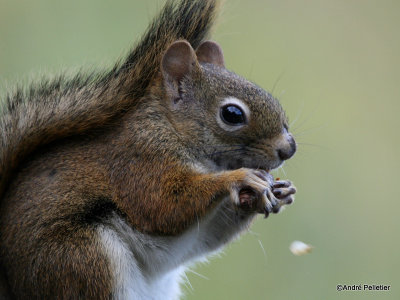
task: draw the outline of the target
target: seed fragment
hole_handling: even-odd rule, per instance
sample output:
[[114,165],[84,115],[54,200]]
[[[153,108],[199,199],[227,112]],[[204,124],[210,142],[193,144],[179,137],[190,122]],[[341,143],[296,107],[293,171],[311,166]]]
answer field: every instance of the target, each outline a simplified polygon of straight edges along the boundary
[[307,254],[311,252],[313,248],[312,246],[300,241],[293,241],[290,246],[289,248],[292,253],[297,256],[299,256]]

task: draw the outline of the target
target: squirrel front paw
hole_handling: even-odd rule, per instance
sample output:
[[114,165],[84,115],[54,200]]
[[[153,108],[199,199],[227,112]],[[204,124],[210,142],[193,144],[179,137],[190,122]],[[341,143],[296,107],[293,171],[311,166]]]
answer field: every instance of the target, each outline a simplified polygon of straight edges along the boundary
[[266,218],[273,211],[275,206],[278,205],[278,200],[274,195],[272,191],[273,177],[268,173],[266,171],[243,168],[235,171],[242,172],[243,177],[232,185],[230,192],[232,201],[240,208],[246,211],[256,211],[265,214]]
[[296,189],[290,181],[284,180],[280,180],[274,181],[272,175],[263,170],[243,169],[239,169],[246,172],[244,179],[234,185],[231,191],[231,198],[238,207],[246,211],[256,211],[264,214],[265,218],[271,213],[278,213],[283,205],[287,205],[292,203],[294,199],[293,195],[296,191]]
[[278,213],[282,207],[286,205],[290,205],[294,200],[294,194],[296,193],[296,189],[292,182],[287,180],[277,180],[273,182],[272,187],[272,192],[278,201],[277,200],[277,204],[273,209],[272,213]]

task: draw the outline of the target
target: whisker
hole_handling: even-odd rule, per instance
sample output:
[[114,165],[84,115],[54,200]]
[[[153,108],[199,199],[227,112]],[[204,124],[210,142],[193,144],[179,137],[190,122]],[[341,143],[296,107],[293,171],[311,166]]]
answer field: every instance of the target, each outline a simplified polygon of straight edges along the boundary
[[260,239],[258,239],[259,244],[262,251],[264,255],[265,260],[267,260],[267,254]]
[[214,157],[212,156],[228,153],[230,152],[245,151],[245,149],[241,148],[237,149],[232,149],[224,151],[220,151],[212,153],[206,156],[209,157]]
[[241,149],[244,147],[240,145],[241,146],[237,145],[239,146],[235,146],[231,145],[233,146],[221,147],[223,146],[219,147],[210,147],[207,149],[206,147],[206,150],[222,150],[220,151],[227,150],[237,149]]
[[260,233],[257,233],[249,229],[248,232],[251,236],[252,235],[259,237],[260,235]]
[[271,93],[272,96],[277,85],[283,76],[285,72],[286,71],[282,71],[281,73],[275,81],[275,82],[272,88],[270,93]]
[[234,144],[232,145],[208,145],[204,147],[204,152],[212,152],[216,150],[220,150],[222,151],[226,149],[227,150],[235,149],[239,149],[245,147],[245,145],[243,144]]
[[236,146],[242,146],[245,144],[241,143],[243,144],[228,144],[230,145],[223,144],[211,145],[214,147],[221,147]]
[[292,127],[298,120],[303,112],[304,106],[304,102],[305,104],[304,99],[301,103],[301,106],[294,120],[290,123],[289,127]]
[[222,213],[222,218],[221,218],[225,225],[232,225],[232,220],[230,216],[228,214],[229,211],[233,212],[233,209],[227,208],[227,209],[226,213],[224,210]]
[[190,269],[187,270],[187,271],[192,273],[200,277],[201,278],[205,279],[206,280],[211,280],[209,278],[194,271]]
[[284,177],[287,177],[287,175],[282,165],[279,169],[281,169],[283,174],[284,174]]
[[183,274],[185,278],[185,280],[186,286],[190,287],[190,290],[193,291],[194,291],[194,289],[190,282],[190,281],[185,271]]
[[300,145],[309,146],[320,148],[323,149],[330,150],[330,148],[325,146],[316,144],[308,143],[299,142],[296,144]]
[[295,131],[300,128],[307,122],[309,121],[311,117],[315,114],[319,106],[319,103],[317,103],[314,107],[309,113],[306,117],[297,127],[292,130],[293,131]]
[[326,126],[327,128],[327,124],[325,124],[327,123],[316,126],[305,129],[299,132],[296,132],[296,130],[293,130],[292,132],[295,137],[301,136],[305,134],[303,133],[308,133],[314,131],[325,128]]
[[250,71],[248,72],[248,76],[249,80],[252,80],[253,71],[255,59],[253,58],[250,65]]

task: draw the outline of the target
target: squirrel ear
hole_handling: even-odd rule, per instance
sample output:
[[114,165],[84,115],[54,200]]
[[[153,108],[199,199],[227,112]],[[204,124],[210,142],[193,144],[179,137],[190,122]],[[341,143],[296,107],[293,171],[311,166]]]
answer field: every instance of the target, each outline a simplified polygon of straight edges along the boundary
[[196,66],[197,62],[196,55],[192,47],[187,41],[183,40],[178,40],[171,44],[164,54],[161,65],[162,71],[164,75],[167,75],[168,79],[172,79],[176,82],[181,81],[184,76],[191,73],[192,69]]
[[199,62],[209,63],[222,67],[224,67],[224,60],[223,53],[221,48],[216,42],[210,41],[205,41],[198,47],[196,51],[197,57]]

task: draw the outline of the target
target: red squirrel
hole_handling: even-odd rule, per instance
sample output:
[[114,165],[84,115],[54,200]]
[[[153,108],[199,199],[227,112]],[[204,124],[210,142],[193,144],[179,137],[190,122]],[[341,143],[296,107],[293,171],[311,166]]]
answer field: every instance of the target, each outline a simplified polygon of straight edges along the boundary
[[277,213],[282,206],[292,203],[296,190],[290,181],[273,179],[269,172],[280,166],[296,152],[296,142],[289,132],[287,119],[279,102],[263,89],[226,69],[222,50],[218,44],[207,39],[219,5],[217,0],[181,0],[167,2],[138,44],[122,62],[106,73],[79,74],[71,78],[63,76],[35,85],[26,90],[18,89],[6,97],[0,117],[0,297],[6,299],[176,299],[180,297],[180,279],[189,265],[220,249],[246,229],[258,214]]

